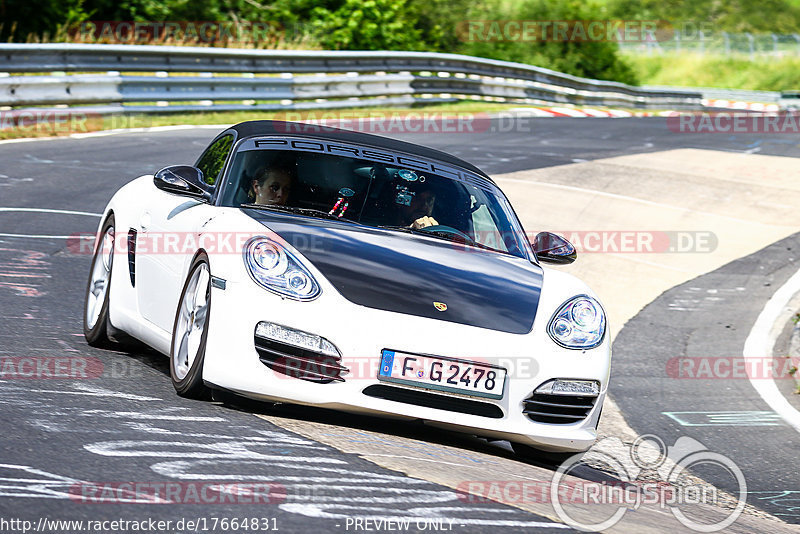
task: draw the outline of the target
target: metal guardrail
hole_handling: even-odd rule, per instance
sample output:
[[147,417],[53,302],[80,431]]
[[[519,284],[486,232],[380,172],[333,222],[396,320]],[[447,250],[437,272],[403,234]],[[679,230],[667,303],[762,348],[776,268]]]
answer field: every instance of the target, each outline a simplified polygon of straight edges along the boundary
[[[779,91],[766,91],[744,90],[725,89],[715,88],[698,88],[691,88],[692,91],[701,93],[704,99],[756,102],[769,103],[776,103],[780,100],[781,94]],[[644,86],[650,89],[672,91],[681,91],[686,89],[667,86]]]
[[[488,98],[514,102],[546,101],[567,104],[672,109],[702,109],[702,95],[697,91],[641,88],[618,83],[587,79],[529,65],[451,54],[415,52],[344,52],[225,49],[185,47],[118,45],[47,44],[40,45],[0,44],[0,71],[10,74],[0,80],[0,106],[30,106],[107,104],[104,108],[125,111],[183,111],[193,109],[282,109],[352,107],[367,105],[406,105],[421,101]],[[31,73],[51,73],[46,76],[30,76]],[[154,73],[148,76],[119,73]]]

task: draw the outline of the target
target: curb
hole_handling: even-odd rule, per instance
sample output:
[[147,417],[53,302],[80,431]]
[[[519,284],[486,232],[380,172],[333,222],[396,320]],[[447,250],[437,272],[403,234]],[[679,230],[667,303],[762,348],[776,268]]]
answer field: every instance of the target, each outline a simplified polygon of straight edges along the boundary
[[[800,321],[798,321],[794,327],[790,338],[788,354],[792,361],[800,361]],[[800,391],[800,369],[794,373],[794,379],[798,389],[796,390]],[[796,317],[800,316],[800,311],[798,311],[798,315],[794,316]]]
[[655,113],[651,112],[632,112],[620,110],[589,108],[579,108],[555,106],[539,107],[535,106],[511,108],[509,111],[523,113],[528,113],[535,117],[559,117],[582,118],[617,118],[640,117],[663,116],[673,113],[672,111]]
[[778,112],[780,107],[776,104],[768,104],[756,102],[735,101],[718,99],[704,99],[700,102],[706,107],[725,108],[736,110],[745,110],[765,112]]

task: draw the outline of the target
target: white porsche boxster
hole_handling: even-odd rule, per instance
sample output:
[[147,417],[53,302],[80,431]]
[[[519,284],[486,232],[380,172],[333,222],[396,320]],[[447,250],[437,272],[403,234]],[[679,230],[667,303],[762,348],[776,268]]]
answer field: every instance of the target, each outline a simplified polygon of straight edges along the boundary
[[231,127],[215,138],[193,166],[174,165],[127,183],[108,202],[100,225],[85,297],[84,330],[88,344],[107,347],[130,336],[169,356],[173,385],[180,396],[206,399],[214,389],[252,398],[420,420],[429,424],[509,442],[522,451],[570,452],[587,450],[595,439],[610,372],[610,337],[604,310],[591,290],[577,278],[541,263],[570,263],[577,256],[569,241],[543,231],[530,242],[504,194],[486,174],[463,160],[430,148],[363,133],[273,121],[250,121]]

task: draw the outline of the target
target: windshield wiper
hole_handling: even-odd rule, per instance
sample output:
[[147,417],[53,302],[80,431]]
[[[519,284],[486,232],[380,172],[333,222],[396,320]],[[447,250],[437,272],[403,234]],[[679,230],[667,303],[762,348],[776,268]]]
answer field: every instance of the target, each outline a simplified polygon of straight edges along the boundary
[[358,224],[358,222],[331,214],[331,213],[311,208],[305,208],[281,205],[269,205],[246,203],[239,206],[245,208],[262,209],[279,211],[319,218],[323,218],[346,222],[353,224]]

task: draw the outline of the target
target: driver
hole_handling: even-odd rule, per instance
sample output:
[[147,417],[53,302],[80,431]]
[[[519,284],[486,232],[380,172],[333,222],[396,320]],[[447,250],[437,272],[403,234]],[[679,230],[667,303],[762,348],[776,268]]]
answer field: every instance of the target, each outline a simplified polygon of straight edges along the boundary
[[424,183],[417,182],[414,187],[404,186],[398,186],[397,194],[395,200],[398,210],[399,226],[405,226],[415,229],[420,229],[440,224],[431,216],[435,204],[436,196],[435,191],[429,186]]

